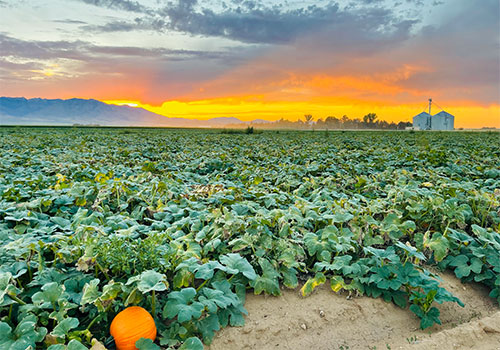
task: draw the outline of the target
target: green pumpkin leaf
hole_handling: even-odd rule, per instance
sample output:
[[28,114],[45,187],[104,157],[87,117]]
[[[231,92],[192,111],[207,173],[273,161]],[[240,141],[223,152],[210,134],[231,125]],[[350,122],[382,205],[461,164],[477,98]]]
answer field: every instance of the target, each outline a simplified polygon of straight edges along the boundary
[[140,275],[129,278],[126,285],[130,285],[135,283],[137,284],[137,288],[140,292],[144,293],[148,293],[152,291],[165,291],[168,287],[168,283],[165,275],[152,270],[148,270],[141,273]]
[[0,273],[0,306],[4,306],[9,305],[15,303],[13,299],[8,296],[10,295],[17,296],[21,291],[13,285],[13,278],[11,272]]
[[253,268],[247,260],[236,253],[233,253],[221,256],[220,261],[226,268],[226,272],[229,274],[234,274],[241,273],[250,280],[256,280],[257,276]]
[[438,324],[441,325],[441,322],[439,318],[440,314],[440,310],[435,307],[433,307],[422,317],[421,321],[420,326],[421,329],[425,329],[434,325],[434,324]]
[[98,279],[93,279],[93,280],[85,284],[83,288],[83,292],[80,304],[81,305],[91,304],[98,300],[100,296],[99,287],[98,287],[100,280]]
[[66,350],[88,350],[88,348],[82,344],[82,343],[77,340],[73,339],[68,344],[66,348]]
[[283,285],[289,288],[293,289],[297,287],[298,285],[297,271],[296,269],[292,267],[288,268],[289,267],[282,266],[279,271],[283,277]]
[[179,349],[180,350],[203,350],[203,344],[199,339],[195,337],[191,337],[191,338],[186,339]]
[[163,310],[163,317],[169,318],[171,319],[177,316],[178,322],[186,322],[192,319],[198,319],[201,315],[204,308],[203,304],[199,302],[194,300],[197,293],[194,288],[185,288],[179,291],[171,292],[168,296],[167,302]]
[[419,259],[419,260],[423,261],[427,260],[424,254],[418,251],[418,249],[412,246],[408,242],[405,244],[399,241],[395,243],[395,245],[405,251],[408,255],[408,256]]
[[272,264],[266,259],[260,259],[259,263],[263,271],[262,276],[258,276],[250,285],[254,288],[254,293],[257,295],[263,292],[267,294],[274,295],[276,296],[281,294],[279,283],[279,274],[274,268]]
[[67,318],[62,321],[58,323],[51,333],[52,335],[56,337],[63,338],[67,335],[68,335],[69,331],[79,326],[79,320],[75,318]]
[[347,212],[337,212],[335,213],[334,213],[332,218],[332,222],[337,223],[343,223],[349,221],[355,217],[351,214]]
[[209,261],[209,262],[199,266],[195,268],[195,278],[207,280],[212,278],[216,270],[226,271],[228,269],[216,261]]
[[216,313],[211,315],[207,316],[196,322],[196,326],[203,336],[203,340],[205,344],[210,345],[212,341],[216,331],[220,330],[220,326],[219,319]]
[[434,259],[438,262],[442,261],[446,257],[449,247],[449,243],[447,239],[440,233],[434,233],[430,239],[428,239],[428,235],[424,235],[424,246],[431,249],[434,253]]
[[46,284],[42,286],[41,291],[36,293],[32,296],[32,300],[34,304],[41,308],[52,308],[58,301],[62,296],[64,291],[64,287],[60,285],[56,282],[52,282]]
[[154,343],[151,339],[147,338],[140,338],[140,339],[136,341],[135,345],[138,350],[160,350],[160,347]]

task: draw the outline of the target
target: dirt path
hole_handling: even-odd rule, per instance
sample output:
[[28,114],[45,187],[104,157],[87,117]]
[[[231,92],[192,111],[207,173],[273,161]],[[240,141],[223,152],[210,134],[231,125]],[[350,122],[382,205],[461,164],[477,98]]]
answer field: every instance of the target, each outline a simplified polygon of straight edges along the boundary
[[365,297],[354,298],[347,300],[345,294],[335,294],[326,286],[319,288],[312,296],[305,298],[300,297],[298,290],[284,290],[282,296],[276,297],[248,295],[245,306],[250,314],[246,318],[246,325],[240,328],[230,327],[218,332],[209,350],[232,350],[247,349],[264,350],[271,349],[280,350],[291,349],[296,350],[309,349],[313,350],[396,349],[433,349],[446,350],[450,349],[500,350],[500,313],[498,307],[483,287],[476,284],[463,285],[452,274],[442,274],[443,286],[460,298],[467,305],[463,308],[453,303],[447,303],[440,306],[442,326],[435,326],[424,331],[419,329],[419,319],[408,310],[404,310],[382,300]]
[[483,349],[487,350],[492,349],[496,350],[500,348],[500,311],[491,316],[485,317],[478,320],[474,320],[451,329],[442,331],[434,334],[427,338],[422,339],[422,341],[412,347],[411,350],[466,350],[473,349],[478,350]]

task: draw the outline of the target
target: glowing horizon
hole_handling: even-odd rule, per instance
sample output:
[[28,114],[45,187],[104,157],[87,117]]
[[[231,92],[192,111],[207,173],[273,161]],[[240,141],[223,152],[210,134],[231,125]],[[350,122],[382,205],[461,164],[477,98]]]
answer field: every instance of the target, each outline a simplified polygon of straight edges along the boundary
[[[329,116],[340,118],[345,114],[352,119],[361,119],[365,115],[372,112],[376,113],[379,119],[389,122],[411,122],[414,115],[426,110],[426,104],[399,105],[351,104],[334,105],[322,103],[275,101],[259,102],[246,99],[233,97],[230,104],[226,99],[203,100],[197,101],[168,101],[160,105],[143,104],[139,101],[121,100],[107,100],[101,101],[108,104],[132,106],[141,108],[166,117],[175,118],[197,119],[202,120],[218,117],[234,117],[244,121],[250,121],[258,119],[273,121],[283,119],[293,121],[300,119],[306,114],[313,114],[313,120],[324,119]],[[497,117],[500,113],[500,105],[492,105],[488,107],[462,105],[443,109],[455,116],[455,128],[470,128],[493,127],[500,128],[500,122]],[[462,117],[465,115],[471,115],[487,122],[479,126]],[[436,106],[432,111],[433,115],[442,110]]]

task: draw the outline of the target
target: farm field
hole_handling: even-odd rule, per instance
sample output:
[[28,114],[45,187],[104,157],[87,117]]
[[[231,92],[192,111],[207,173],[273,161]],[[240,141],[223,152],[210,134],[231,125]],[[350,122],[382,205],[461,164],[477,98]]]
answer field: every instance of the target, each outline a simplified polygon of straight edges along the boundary
[[140,305],[154,316],[157,330],[156,341],[141,339],[134,345],[141,350],[176,349],[297,349],[312,345],[318,349],[445,349],[452,338],[460,349],[469,349],[471,339],[484,349],[500,348],[500,135],[495,132],[442,132],[268,131],[251,134],[206,130],[169,129],[0,127],[0,349],[98,350],[115,348],[108,329],[115,315],[129,306]]

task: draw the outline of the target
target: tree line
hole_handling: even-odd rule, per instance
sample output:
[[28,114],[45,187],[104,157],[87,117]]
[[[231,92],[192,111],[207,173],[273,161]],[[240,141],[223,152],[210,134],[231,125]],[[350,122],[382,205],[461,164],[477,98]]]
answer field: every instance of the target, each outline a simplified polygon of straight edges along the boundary
[[[368,113],[361,119],[352,119],[345,115],[340,118],[333,116],[329,116],[323,119],[321,118],[315,121],[313,120],[313,116],[309,114],[304,115],[304,118],[296,121],[290,121],[283,118],[277,121],[264,123],[264,122],[249,124],[259,129],[295,129],[324,130],[357,129],[370,129],[393,130],[403,130],[407,127],[411,127],[413,123],[401,121],[397,123],[393,122],[388,122],[384,120],[380,120],[375,113]],[[230,127],[241,127],[244,125],[231,125]]]

